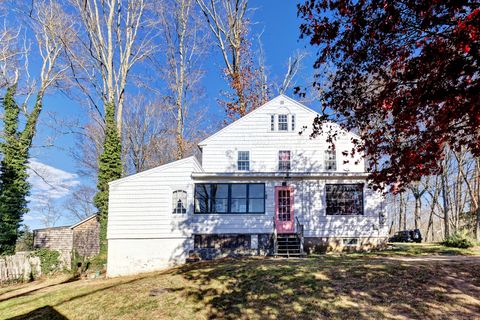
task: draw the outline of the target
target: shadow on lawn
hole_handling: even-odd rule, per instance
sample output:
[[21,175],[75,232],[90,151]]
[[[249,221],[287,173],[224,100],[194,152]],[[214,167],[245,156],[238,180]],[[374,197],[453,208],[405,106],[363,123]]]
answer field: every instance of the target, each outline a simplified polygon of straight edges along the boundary
[[[59,285],[76,281],[80,278],[77,277],[70,277],[62,281],[53,283],[45,286],[40,286],[36,288],[30,290],[24,291],[21,290],[24,288],[13,289],[5,292],[0,295],[0,302],[6,301],[12,299],[28,295],[30,295],[40,290],[45,290],[43,289],[54,287]],[[11,293],[18,290],[22,292],[12,295],[8,295]],[[5,298],[1,296],[9,296]]]
[[6,319],[9,320],[21,320],[25,319],[32,320],[46,320],[44,319],[53,320],[68,320],[68,318],[63,315],[54,308],[50,306],[46,306],[34,310],[28,313],[18,316]]
[[366,258],[342,257],[307,258],[299,260],[261,259],[229,259],[186,266],[178,269],[178,273],[192,282],[193,286],[185,289],[183,295],[206,306],[210,318],[242,319],[249,318],[316,319],[320,318],[391,319],[401,316],[408,318],[434,318],[438,319],[461,318],[474,318],[480,316],[479,289],[480,271],[470,266],[454,267],[437,264],[419,265],[396,262],[376,261]]

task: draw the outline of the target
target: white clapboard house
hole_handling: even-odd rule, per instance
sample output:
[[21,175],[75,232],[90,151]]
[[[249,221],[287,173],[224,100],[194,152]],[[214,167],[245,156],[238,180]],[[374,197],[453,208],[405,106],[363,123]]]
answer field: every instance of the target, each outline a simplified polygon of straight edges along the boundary
[[331,148],[325,137],[309,138],[316,112],[288,97],[280,95],[242,118],[232,123],[199,143],[201,162],[193,156],[111,182],[110,189],[108,231],[108,276],[116,276],[154,270],[181,263],[194,256],[205,258],[227,255],[242,254],[297,256],[316,251],[371,248],[385,243],[387,235],[382,195],[368,188],[364,163],[359,154],[353,159],[342,152],[352,150],[352,138],[359,138],[352,133],[342,132],[335,143],[335,148]]

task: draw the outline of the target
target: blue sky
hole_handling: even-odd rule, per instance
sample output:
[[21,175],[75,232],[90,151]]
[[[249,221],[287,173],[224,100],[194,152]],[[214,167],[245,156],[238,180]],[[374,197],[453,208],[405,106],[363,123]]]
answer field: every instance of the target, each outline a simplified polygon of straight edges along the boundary
[[[53,133],[51,114],[63,121],[74,121],[78,119],[81,124],[88,121],[85,108],[80,105],[79,101],[74,101],[62,93],[54,92],[46,97],[44,103],[44,112],[41,116],[41,121],[31,154],[32,164],[36,171],[47,173],[41,178],[32,171],[30,180],[33,187],[29,213],[25,217],[24,222],[32,228],[43,227],[40,217],[40,211],[45,202],[53,203],[63,215],[56,225],[63,225],[75,222],[75,218],[71,217],[62,207],[70,189],[82,184],[95,184],[95,177],[82,178],[76,174],[78,169],[77,164],[71,156],[69,151],[75,147],[75,139],[74,135]],[[252,34],[256,36],[261,35],[266,63],[271,81],[281,79],[286,70],[288,58],[298,49],[305,50],[310,53],[303,63],[303,68],[297,79],[299,85],[306,84],[313,70],[312,66],[315,55],[315,49],[309,46],[305,41],[299,40],[299,26],[300,22],[296,14],[296,1],[282,0],[270,1],[250,0],[250,7],[252,11]],[[221,90],[226,88],[226,84],[222,76],[222,63],[217,48],[211,48],[212,54],[203,62],[206,73],[202,81],[205,97],[200,103],[208,106],[209,117],[212,122],[221,120],[224,114],[223,110],[217,103]],[[292,91],[286,93],[293,97]],[[52,135],[56,138],[51,141]]]

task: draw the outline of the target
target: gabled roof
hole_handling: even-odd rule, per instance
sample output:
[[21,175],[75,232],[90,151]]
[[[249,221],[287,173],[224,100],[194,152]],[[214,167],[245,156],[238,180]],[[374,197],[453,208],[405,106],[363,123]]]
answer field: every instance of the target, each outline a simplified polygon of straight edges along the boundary
[[283,94],[281,94],[267,102],[261,106],[252,111],[243,117],[235,121],[213,134],[199,143],[198,144],[200,147],[207,144],[209,140],[219,135],[225,131],[242,123],[253,115],[254,115],[260,110],[270,105],[275,103],[279,100],[284,99],[312,114],[317,115],[318,113],[297,101]]
[[73,229],[78,226],[92,219],[97,217],[97,214],[94,214],[92,215],[69,227],[71,229]]
[[203,172],[203,169],[201,165],[195,156],[191,156],[186,158],[172,162],[159,166],[134,174],[125,177],[109,182],[109,185],[113,185],[138,178],[141,177],[154,173],[154,172],[163,170],[188,162],[193,161],[194,165],[196,165],[199,170]]

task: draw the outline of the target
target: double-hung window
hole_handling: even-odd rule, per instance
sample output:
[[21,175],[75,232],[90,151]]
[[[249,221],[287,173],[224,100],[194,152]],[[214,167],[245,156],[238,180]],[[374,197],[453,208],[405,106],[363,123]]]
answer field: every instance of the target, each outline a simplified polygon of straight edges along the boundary
[[285,151],[279,151],[279,157],[278,155],[279,165],[279,171],[289,171],[291,168],[291,151],[287,151],[283,150]]
[[195,184],[195,213],[230,213],[234,214],[257,213],[265,213],[265,185],[262,183],[242,183],[222,184],[214,183],[206,184],[203,183],[199,184]]
[[237,169],[240,171],[249,171],[250,169],[250,155],[249,151],[238,151],[237,164]]
[[278,117],[278,131],[288,131],[288,115],[286,114],[279,114]]
[[337,169],[336,158],[336,154],[335,150],[330,149],[326,149],[324,155],[324,162],[325,170],[328,171],[336,171]]
[[326,215],[363,215],[363,194],[364,184],[360,183],[361,184],[326,184]]

